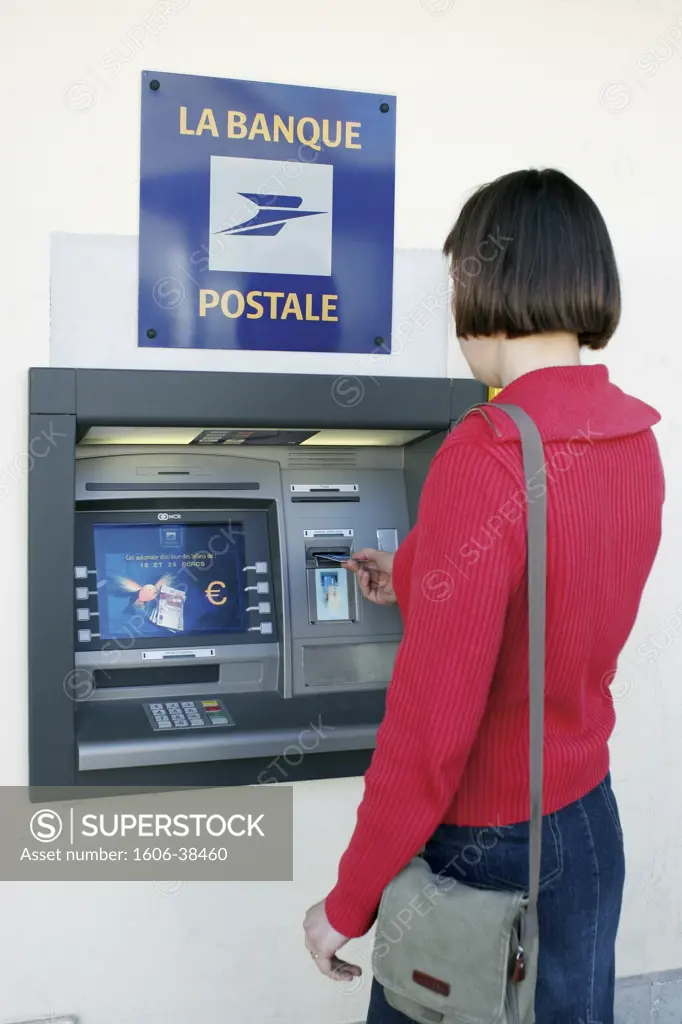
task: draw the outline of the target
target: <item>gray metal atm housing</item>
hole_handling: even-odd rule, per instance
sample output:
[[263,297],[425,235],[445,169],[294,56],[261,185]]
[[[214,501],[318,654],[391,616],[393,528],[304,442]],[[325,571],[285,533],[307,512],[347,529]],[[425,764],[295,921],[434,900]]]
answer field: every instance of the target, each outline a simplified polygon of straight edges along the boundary
[[[30,758],[32,787],[225,785],[361,774],[368,765],[402,628],[399,610],[363,601],[353,577],[338,564],[350,552],[366,546],[395,550],[414,522],[421,487],[431,459],[454,420],[485,396],[483,387],[467,381],[385,379],[361,383],[378,394],[351,409],[338,405],[331,377],[63,370],[32,370],[31,375],[31,435],[59,438],[33,468],[30,480]],[[247,564],[240,568],[244,622],[242,633],[183,639],[105,643],[99,634],[101,586],[92,555],[92,524],[150,524],[178,531],[210,525],[218,538],[238,526]],[[205,434],[219,427],[353,432],[348,442],[311,444],[226,444]],[[157,430],[153,443],[126,443],[126,430]],[[186,428],[194,443],[163,443],[167,429]]]

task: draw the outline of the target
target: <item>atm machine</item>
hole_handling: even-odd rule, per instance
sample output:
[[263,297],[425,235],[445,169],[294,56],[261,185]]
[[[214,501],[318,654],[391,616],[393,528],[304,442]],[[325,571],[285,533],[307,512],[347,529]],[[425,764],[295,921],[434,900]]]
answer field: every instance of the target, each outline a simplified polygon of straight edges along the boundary
[[364,601],[342,561],[363,546],[394,552],[414,522],[421,488],[432,457],[453,423],[472,405],[485,399],[485,388],[472,381],[349,378],[291,375],[33,369],[30,374],[31,438],[36,455],[29,480],[30,778],[32,787],[161,787],[249,784],[362,774],[369,763],[402,630],[399,610]]

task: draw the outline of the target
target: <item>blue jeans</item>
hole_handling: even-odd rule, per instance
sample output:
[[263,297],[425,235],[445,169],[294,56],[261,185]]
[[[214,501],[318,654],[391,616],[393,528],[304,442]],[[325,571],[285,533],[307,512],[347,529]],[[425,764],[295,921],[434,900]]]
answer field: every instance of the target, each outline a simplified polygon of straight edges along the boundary
[[[622,833],[616,801],[608,778],[578,801],[544,818],[541,881],[539,905],[540,949],[535,1007],[537,1024],[614,1024],[615,943],[621,907],[625,871]],[[457,878],[461,882],[483,888],[528,890],[528,822],[514,825],[482,828],[441,825],[426,847],[425,856],[433,872]],[[379,985],[374,981],[366,1024],[405,1024],[409,1019],[389,1006]]]

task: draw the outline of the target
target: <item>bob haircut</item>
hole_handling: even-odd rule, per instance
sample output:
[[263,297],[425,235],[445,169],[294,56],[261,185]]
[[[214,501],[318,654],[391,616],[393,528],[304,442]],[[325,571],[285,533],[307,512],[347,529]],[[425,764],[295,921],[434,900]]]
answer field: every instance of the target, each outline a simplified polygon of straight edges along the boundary
[[619,277],[613,249],[603,217],[589,195],[567,176],[555,169],[529,169],[508,174],[478,189],[465,204],[443,247],[450,261],[453,286],[453,307],[457,337],[487,337],[501,333],[510,339],[546,332],[567,332],[578,335],[580,345],[599,350],[607,344],[619,323],[621,308]]

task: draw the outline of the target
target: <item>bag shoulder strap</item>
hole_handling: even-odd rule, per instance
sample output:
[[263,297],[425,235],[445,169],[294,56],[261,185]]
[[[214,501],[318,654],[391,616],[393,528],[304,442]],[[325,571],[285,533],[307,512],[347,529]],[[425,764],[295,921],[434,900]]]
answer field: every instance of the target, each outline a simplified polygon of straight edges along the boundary
[[488,418],[483,410],[487,404],[507,414],[517,426],[520,435],[526,492],[527,530],[527,584],[529,624],[530,784],[529,898],[526,928],[528,938],[537,938],[537,904],[539,892],[541,860],[545,675],[547,501],[545,484],[541,487],[536,486],[531,497],[531,484],[545,468],[544,449],[540,433],[532,418],[518,406],[500,403],[485,403],[470,410],[479,411]]

